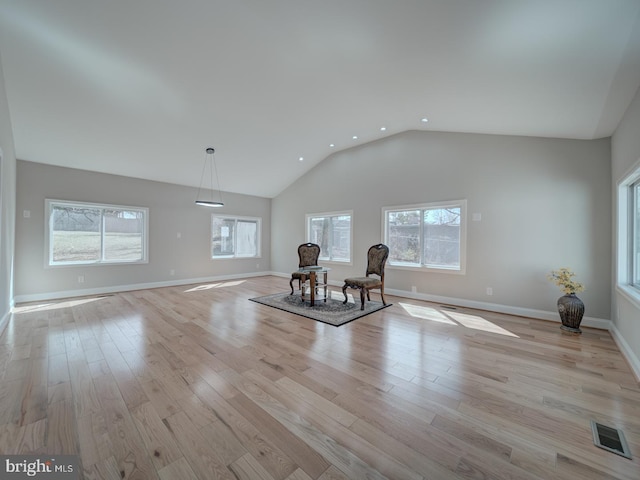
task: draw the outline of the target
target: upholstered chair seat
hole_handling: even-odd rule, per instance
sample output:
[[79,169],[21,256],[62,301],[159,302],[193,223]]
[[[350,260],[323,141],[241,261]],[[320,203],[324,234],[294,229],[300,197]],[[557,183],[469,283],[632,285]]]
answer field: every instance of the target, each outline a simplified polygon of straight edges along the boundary
[[[365,300],[365,294],[368,301],[370,301],[370,290],[375,289],[380,289],[380,293],[383,305],[387,305],[384,298],[384,267],[389,254],[389,250],[387,246],[383,244],[378,244],[369,248],[368,253],[368,257],[366,276],[362,277],[351,277],[344,280],[343,292],[345,299],[343,303],[347,304],[348,297],[346,292],[347,288],[351,288],[360,290],[361,310],[364,310]],[[373,274],[378,276],[378,278],[369,276]]]
[[364,289],[380,288],[382,284],[381,280],[379,278],[367,277],[356,277],[352,278],[348,278],[343,281],[351,288],[366,288]]

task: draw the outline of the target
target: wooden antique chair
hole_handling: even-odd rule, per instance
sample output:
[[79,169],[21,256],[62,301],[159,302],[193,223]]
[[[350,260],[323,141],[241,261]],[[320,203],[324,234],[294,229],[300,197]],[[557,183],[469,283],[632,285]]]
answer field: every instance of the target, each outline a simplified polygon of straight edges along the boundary
[[[369,291],[373,289],[380,289],[380,293],[383,305],[387,305],[384,298],[384,268],[389,254],[389,250],[387,246],[383,244],[377,244],[369,248],[366,275],[365,277],[359,277],[347,278],[342,289],[345,297],[344,303],[346,304],[348,299],[346,291],[347,288],[360,289],[361,306],[361,310],[364,310],[365,298],[365,291],[368,302],[370,299]],[[370,274],[376,275],[380,278],[370,277]]]
[[[319,245],[312,243],[305,243],[298,246],[299,268],[318,265],[318,260],[321,249]],[[306,282],[307,278],[306,274],[296,271],[291,274],[290,286],[292,295],[294,293],[293,280],[298,280],[299,289],[301,289],[303,284]]]

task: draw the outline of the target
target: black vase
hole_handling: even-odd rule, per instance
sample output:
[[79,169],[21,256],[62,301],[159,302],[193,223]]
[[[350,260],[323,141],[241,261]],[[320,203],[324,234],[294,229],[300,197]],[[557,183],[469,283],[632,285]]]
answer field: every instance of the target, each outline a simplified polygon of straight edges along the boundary
[[558,299],[557,304],[562,323],[561,329],[574,333],[581,333],[580,326],[585,310],[584,303],[573,293],[562,296]]

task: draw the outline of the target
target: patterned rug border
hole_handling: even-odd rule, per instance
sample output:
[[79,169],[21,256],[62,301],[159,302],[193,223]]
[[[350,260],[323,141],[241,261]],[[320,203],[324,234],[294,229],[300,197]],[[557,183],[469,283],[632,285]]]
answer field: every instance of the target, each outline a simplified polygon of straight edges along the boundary
[[[365,310],[360,310],[360,306],[359,297],[357,304],[350,301],[347,305],[353,306],[346,311],[336,312],[327,311],[325,307],[326,303],[323,301],[317,301],[315,306],[302,305],[300,298],[300,292],[299,291],[291,295],[290,292],[282,292],[248,299],[251,301],[317,321],[330,325],[338,327],[346,324],[392,305],[388,303],[384,306],[381,302],[371,301],[365,301]],[[330,299],[326,300],[342,310],[342,300]],[[285,299],[297,302],[298,305],[286,303]],[[343,298],[342,293],[333,291],[334,295],[338,293]]]

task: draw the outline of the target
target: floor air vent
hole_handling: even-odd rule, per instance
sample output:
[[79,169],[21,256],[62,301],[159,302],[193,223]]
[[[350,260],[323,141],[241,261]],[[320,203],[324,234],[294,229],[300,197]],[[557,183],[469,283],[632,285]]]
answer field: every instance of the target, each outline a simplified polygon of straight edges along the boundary
[[611,452],[622,456],[631,459],[631,457],[626,440],[622,431],[617,429],[600,424],[592,420],[591,423],[594,440],[594,444],[599,447]]

